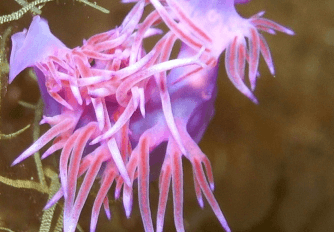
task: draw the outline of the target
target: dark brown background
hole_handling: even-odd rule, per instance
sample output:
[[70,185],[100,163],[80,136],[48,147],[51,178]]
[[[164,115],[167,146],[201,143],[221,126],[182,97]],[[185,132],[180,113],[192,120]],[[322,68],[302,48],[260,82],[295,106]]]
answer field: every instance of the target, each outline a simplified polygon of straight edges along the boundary
[[[271,77],[262,59],[260,68],[261,76],[255,93],[260,101],[260,105],[254,105],[234,88],[226,76],[222,63],[220,70],[218,98],[216,104],[216,114],[207,131],[200,145],[212,162],[216,186],[215,195],[233,231],[267,231],[298,232],[302,231],[319,232],[334,231],[334,121],[334,20],[334,1],[330,0],[317,1],[311,0],[253,0],[250,4],[239,6],[239,12],[246,18],[264,9],[267,17],[295,30],[296,35],[292,37],[279,33],[275,36],[266,35],[273,56],[276,69],[276,78]],[[82,4],[71,0],[59,0],[59,5],[55,2],[47,3],[43,10],[42,16],[48,19],[52,32],[68,46],[73,47],[80,45],[83,39],[99,32],[105,31],[121,23],[122,19],[131,7],[130,5],[121,5],[118,0],[96,0],[98,4],[110,10],[110,14],[106,15]],[[46,195],[40,194],[33,190],[22,190],[9,187],[0,183],[0,226],[8,227],[16,231],[37,231],[42,209],[47,199]],[[6,96],[2,100],[2,133],[11,133],[32,122],[33,112],[18,105],[18,100],[36,103],[39,97],[37,85],[23,73],[8,89]],[[32,141],[30,129],[13,140],[0,141],[0,175],[16,179],[37,179],[32,157],[11,169],[10,164]],[[193,189],[191,169],[189,163],[185,160],[185,223],[187,231],[223,231],[207,203],[204,210],[199,209]],[[127,220],[124,215],[121,201],[112,204],[113,220],[108,222],[102,212],[100,217],[98,231],[143,231],[137,203],[135,203],[131,219]],[[15,32],[29,26],[32,14],[28,14],[16,22],[0,25],[0,35],[10,24]],[[14,0],[0,0],[0,15],[7,14],[20,8]],[[90,197],[79,224],[88,232],[90,215],[93,198]],[[157,182],[151,183],[151,207],[154,216],[156,212],[158,193]],[[174,231],[172,212],[172,204],[168,205],[164,231]],[[52,165],[50,161],[46,160],[44,165]]]

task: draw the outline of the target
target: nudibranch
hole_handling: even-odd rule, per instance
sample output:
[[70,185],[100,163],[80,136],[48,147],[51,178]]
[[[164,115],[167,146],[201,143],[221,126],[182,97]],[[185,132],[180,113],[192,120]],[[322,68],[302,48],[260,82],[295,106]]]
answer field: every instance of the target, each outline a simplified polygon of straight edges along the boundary
[[[210,161],[197,145],[214,113],[214,102],[217,90],[216,81],[219,55],[225,51],[225,63],[228,76],[234,85],[255,103],[254,91],[260,51],[273,74],[274,70],[268,46],[258,29],[273,34],[275,30],[293,34],[291,30],[263,18],[262,12],[248,19],[240,18],[235,9],[234,4],[248,2],[248,0],[218,0],[214,1],[168,0],[161,1],[155,0],[132,0],[124,2],[137,2],[119,27],[84,40],[82,46],[70,49],[51,33],[46,20],[35,15],[29,29],[12,35],[12,50],[10,60],[9,82],[13,81],[16,76],[27,67],[33,67],[37,75],[42,97],[45,103],[44,116],[40,123],[48,123],[52,127],[19,156],[13,163],[14,165],[24,160],[53,140],[53,143],[42,156],[43,159],[60,150],[59,173],[61,188],[47,204],[46,209],[64,197],[64,232],[74,232],[81,212],[95,179],[100,179],[100,187],[92,208],[90,231],[95,231],[100,210],[103,206],[108,219],[110,215],[107,193],[115,181],[115,199],[119,198],[122,190],[124,207],[127,218],[131,215],[134,183],[138,181],[138,198],[141,215],[145,231],[149,232],[154,231],[149,200],[149,192],[150,162],[158,157],[163,159],[159,180],[160,193],[157,213],[156,230],[162,232],[169,188],[172,182],[174,210],[174,221],[177,232],[185,231],[183,220],[183,180],[182,157],[188,159],[192,165],[195,191],[199,205],[203,207],[203,193],[224,229],[230,231],[228,224],[213,194],[214,184]],[[150,51],[144,51],[143,42],[149,36],[160,36],[160,39]],[[170,54],[177,39],[182,43],[177,59],[170,59]],[[249,75],[251,90],[244,84],[244,76],[246,61],[249,65]],[[144,9],[147,4],[152,4],[155,9],[146,18],[142,19]],[[170,28],[165,32],[155,27],[162,21]],[[84,174],[83,181],[77,193],[77,179]],[[162,153],[155,149],[166,143],[166,151]]]

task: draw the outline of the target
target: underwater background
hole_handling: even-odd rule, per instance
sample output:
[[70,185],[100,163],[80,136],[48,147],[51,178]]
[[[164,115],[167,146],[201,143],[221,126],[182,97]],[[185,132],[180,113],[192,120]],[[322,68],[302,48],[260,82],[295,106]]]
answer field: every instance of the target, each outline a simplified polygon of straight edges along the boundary
[[[218,80],[219,91],[216,103],[216,113],[199,145],[210,160],[213,167],[216,187],[214,193],[233,232],[271,231],[276,232],[295,232],[304,231],[317,232],[334,231],[334,20],[334,1],[328,0],[319,1],[307,0],[253,0],[248,4],[236,7],[241,15],[247,18],[262,10],[266,10],[266,17],[295,30],[296,35],[292,37],[280,33],[275,36],[265,35],[271,50],[276,70],[276,77],[272,78],[262,59],[260,63],[260,76],[255,93],[260,103],[256,105],[237,91],[227,77],[222,60]],[[57,187],[58,156],[52,156],[41,162],[45,177],[44,188],[36,187],[32,182],[40,182],[35,159],[31,157],[18,165],[10,167],[13,160],[32,143],[34,134],[38,128],[41,134],[48,130],[47,126],[38,127],[34,122],[40,112],[35,106],[41,106],[38,86],[27,70],[21,73],[11,85],[7,86],[7,66],[3,59],[8,58],[11,44],[10,39],[4,40],[4,32],[15,33],[30,25],[33,13],[27,12],[23,17],[15,21],[0,24],[1,43],[0,64],[1,86],[1,122],[0,130],[2,134],[9,134],[31,125],[28,129],[12,138],[1,136],[0,145],[0,187],[0,231],[29,232],[40,231],[41,223],[48,224],[43,231],[58,231],[58,222],[61,217],[62,201],[54,209],[54,213],[46,215],[42,210],[48,199],[53,186]],[[110,10],[109,15],[75,0],[59,0],[46,3],[42,10],[41,16],[47,19],[53,34],[71,48],[81,45],[83,38],[88,38],[97,33],[109,30],[120,24],[125,16],[131,8],[133,4],[121,4],[119,0],[96,0],[96,4]],[[186,231],[224,231],[206,201],[204,211],[198,206],[194,191],[191,167],[188,162],[184,162],[184,214]],[[111,203],[112,219],[110,223],[102,212],[99,219],[97,231],[143,231],[143,228],[136,197],[131,218],[126,220],[121,200],[115,201],[110,197]],[[79,221],[80,230],[88,231],[92,204],[98,188],[89,197]],[[150,196],[153,219],[155,221],[159,192],[157,180],[150,183]],[[21,8],[15,0],[0,0],[0,16],[9,14]],[[175,231],[172,212],[172,201],[168,202],[165,223],[165,231]],[[148,47],[153,47],[155,39],[146,41]],[[9,180],[26,180],[31,182],[11,182]]]

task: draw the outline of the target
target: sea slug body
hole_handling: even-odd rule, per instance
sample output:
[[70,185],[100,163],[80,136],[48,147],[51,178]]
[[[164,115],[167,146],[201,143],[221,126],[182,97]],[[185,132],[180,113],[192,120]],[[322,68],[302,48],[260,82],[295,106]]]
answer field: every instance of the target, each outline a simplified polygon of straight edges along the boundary
[[[193,0],[149,0],[131,0],[126,2],[137,2],[120,26],[114,29],[94,36],[84,41],[82,46],[70,49],[52,34],[45,19],[35,16],[29,28],[12,36],[12,49],[10,64],[9,82],[13,81],[18,74],[27,67],[33,67],[37,75],[42,97],[45,103],[44,116],[40,123],[48,123],[52,127],[19,156],[14,160],[13,165],[21,162],[53,140],[53,143],[41,157],[45,158],[60,150],[59,173],[61,188],[47,204],[46,209],[64,197],[64,232],[74,232],[82,209],[95,179],[100,178],[100,186],[92,210],[90,230],[95,232],[101,205],[110,219],[107,193],[115,181],[115,198],[119,198],[122,191],[126,217],[130,217],[132,209],[134,181],[138,181],[138,196],[140,210],[145,231],[149,232],[154,231],[149,200],[150,169],[157,158],[162,165],[159,180],[160,195],[159,199],[156,226],[156,231],[162,231],[167,200],[170,184],[172,189],[174,208],[174,221],[177,232],[185,231],[183,220],[183,179],[182,156],[189,160],[193,169],[195,191],[199,205],[204,207],[202,193],[207,200],[224,229],[230,231],[228,224],[213,194],[214,184],[210,161],[197,145],[204,133],[214,113],[214,105],[217,89],[216,82],[219,56],[225,51],[225,64],[228,77],[240,91],[257,104],[257,100],[252,92],[255,88],[260,52],[262,54],[271,72],[275,73],[268,45],[259,30],[274,34],[275,30],[292,35],[292,31],[269,20],[262,18],[263,12],[248,19],[241,18],[235,8],[235,3],[246,3],[250,0],[215,0],[209,1]],[[143,42],[149,36],[160,36],[160,39],[150,51],[144,51]],[[176,41],[181,41],[181,47],[177,59],[170,59],[170,55]],[[244,83],[245,63],[249,64],[249,72],[250,88]],[[143,19],[143,10],[150,3],[155,9]],[[166,33],[156,27],[161,22],[165,23],[169,29]],[[77,179],[85,174],[82,184],[77,192]],[[156,149],[166,144],[166,150],[163,154]]]

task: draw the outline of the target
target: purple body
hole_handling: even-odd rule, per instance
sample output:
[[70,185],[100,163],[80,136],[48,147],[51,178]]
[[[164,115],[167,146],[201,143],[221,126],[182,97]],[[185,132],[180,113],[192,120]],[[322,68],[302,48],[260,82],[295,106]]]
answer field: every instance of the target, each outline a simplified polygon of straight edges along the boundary
[[[139,205],[145,231],[153,231],[153,227],[149,199],[149,177],[153,168],[149,166],[162,163],[159,180],[160,193],[157,216],[156,231],[162,231],[169,188],[172,183],[174,210],[174,220],[177,231],[184,232],[183,215],[183,184],[182,155],[190,161],[193,168],[195,192],[200,206],[203,207],[203,193],[224,229],[230,231],[224,216],[213,194],[214,184],[210,162],[197,145],[214,113],[214,104],[217,88],[216,84],[218,59],[225,50],[225,64],[228,77],[237,88],[254,102],[258,102],[251,91],[255,89],[259,57],[261,52],[271,72],[275,73],[268,45],[259,30],[274,34],[276,30],[293,35],[292,31],[262,17],[262,12],[248,19],[241,18],[236,11],[234,4],[250,2],[246,0],[195,1],[183,0],[155,0],[145,1],[131,0],[126,2],[137,2],[120,27],[94,36],[85,41],[81,47],[69,49],[51,33],[45,20],[36,15],[29,29],[12,35],[13,46],[10,61],[9,83],[13,81],[16,76],[27,67],[34,67],[45,105],[43,123],[47,123],[52,127],[13,162],[13,166],[28,157],[54,139],[53,145],[43,154],[42,159],[61,149],[59,173],[61,184],[61,188],[45,207],[49,207],[64,196],[64,231],[69,232],[75,231],[80,214],[95,179],[99,177],[101,181],[101,186],[93,206],[90,231],[95,231],[100,209],[102,205],[110,218],[107,192],[115,181],[115,198],[119,197],[122,191],[126,216],[130,217],[132,206],[132,188],[134,181],[138,180],[138,193]],[[153,26],[162,20],[169,28],[151,51],[145,52],[142,41],[149,36],[163,34]],[[170,54],[176,40],[181,40],[182,44],[177,60],[170,60]],[[141,20],[143,11],[146,3],[151,3],[156,10]],[[249,66],[250,89],[244,82],[245,66],[247,62]],[[76,195],[77,179],[85,173],[84,179]],[[167,147],[162,153],[160,145],[166,143]]]

